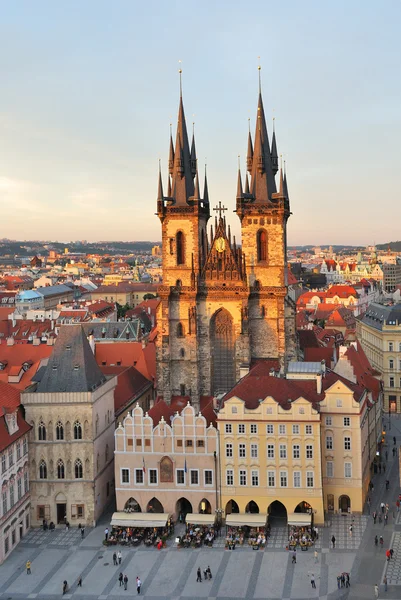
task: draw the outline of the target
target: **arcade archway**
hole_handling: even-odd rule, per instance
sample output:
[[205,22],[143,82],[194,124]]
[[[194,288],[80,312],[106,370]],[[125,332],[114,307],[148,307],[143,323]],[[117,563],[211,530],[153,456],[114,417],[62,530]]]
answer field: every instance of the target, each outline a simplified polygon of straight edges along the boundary
[[155,497],[150,500],[150,501],[147,506],[147,512],[150,513],[164,513],[163,505]]
[[198,509],[199,514],[211,514],[212,510],[211,509],[211,505],[209,501],[206,499],[204,498],[200,501]]
[[131,497],[125,504],[124,509],[124,511],[129,512],[142,512],[139,504],[135,499]]
[[287,522],[287,510],[283,503],[277,500],[269,505],[268,509],[269,521],[270,525],[275,526],[284,526]]
[[245,510],[246,513],[256,514],[260,512],[258,504],[252,500],[252,501],[249,502],[246,507]]
[[232,499],[226,503],[225,513],[226,515],[231,514],[239,514],[239,507],[235,500]]

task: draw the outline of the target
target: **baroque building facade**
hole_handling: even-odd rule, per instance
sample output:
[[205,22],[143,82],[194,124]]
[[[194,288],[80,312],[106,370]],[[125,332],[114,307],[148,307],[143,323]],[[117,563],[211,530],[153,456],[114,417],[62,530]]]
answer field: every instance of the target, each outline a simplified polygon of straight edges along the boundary
[[26,419],[32,428],[31,432],[29,462],[31,501],[31,523],[35,526],[41,525],[44,518],[49,522],[64,523],[66,519],[73,525],[81,524],[94,525],[113,495],[114,465],[114,391],[117,381],[116,377],[106,378],[98,366],[85,333],[81,325],[63,325],[60,330],[53,352],[43,373],[38,373],[32,384],[21,396],[26,412]]
[[279,172],[275,133],[270,144],[261,93],[259,93],[255,137],[248,136],[247,171],[244,185],[239,171],[237,188],[236,211],[241,223],[242,247],[238,246],[224,215],[225,208],[219,203],[209,236],[207,229],[211,213],[206,173],[202,198],[194,137],[189,145],[182,96],[180,97],[176,141],[170,137],[168,188],[164,196],[161,172],[159,176],[157,212],[162,225],[163,284],[159,288],[160,303],[158,313],[159,334],[157,338],[157,386],[159,394],[168,403],[175,396],[187,396],[198,409],[202,397],[226,393],[258,359],[277,359],[284,370],[288,360],[297,356],[294,302],[287,296],[286,230],[290,209],[286,176],[281,169],[278,190],[274,176]]

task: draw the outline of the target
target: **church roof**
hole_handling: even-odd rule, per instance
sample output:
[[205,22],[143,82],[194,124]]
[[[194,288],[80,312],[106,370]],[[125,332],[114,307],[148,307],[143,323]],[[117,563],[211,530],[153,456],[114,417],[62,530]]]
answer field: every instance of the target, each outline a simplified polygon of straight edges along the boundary
[[106,379],[99,368],[84,331],[81,325],[66,325],[61,327],[53,351],[40,382],[35,390],[40,393],[73,392],[91,392],[104,383]]

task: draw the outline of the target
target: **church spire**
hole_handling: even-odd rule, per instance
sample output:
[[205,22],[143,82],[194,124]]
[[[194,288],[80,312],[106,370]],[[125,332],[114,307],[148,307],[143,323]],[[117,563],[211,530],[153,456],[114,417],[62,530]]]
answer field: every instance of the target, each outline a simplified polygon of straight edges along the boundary
[[194,187],[191,163],[191,155],[188,138],[185,115],[184,111],[182,94],[181,77],[181,68],[180,70],[180,94],[177,129],[174,158],[174,165],[172,175],[173,180],[172,185],[172,189],[173,197],[175,201],[175,205],[186,205],[189,199],[194,193]]
[[196,167],[195,183],[194,196],[194,201],[195,201],[199,202],[201,198],[200,196],[199,177],[198,171]]
[[197,160],[196,155],[195,138],[195,134],[194,129],[195,123],[193,123],[193,131],[192,136],[191,151],[190,155],[191,163],[191,171],[193,176],[195,176],[197,171]]
[[284,167],[283,182],[283,186],[284,196],[289,200],[288,186],[287,184],[286,165],[286,161],[284,161]]
[[248,119],[249,126],[248,137],[247,159],[247,169],[250,173],[252,171],[253,155],[253,147],[251,134],[250,127],[250,119]]
[[168,163],[169,169],[169,174],[171,175],[173,174],[174,166],[174,147],[173,143],[171,127],[171,122],[170,124],[170,140],[169,159],[169,165]]
[[207,179],[207,174],[206,163],[205,165],[205,172],[204,185],[203,200],[204,204],[209,204],[208,186]]
[[275,124],[275,120],[273,117],[273,131],[272,138],[271,157],[271,161],[272,165],[273,175],[276,175],[278,171],[278,160],[277,145],[276,141]]
[[276,193],[276,186],[271,161],[270,147],[266,122],[261,91],[259,89],[259,93],[255,137],[255,143],[253,153],[253,157],[251,175],[251,192],[254,197],[257,204],[265,204],[272,200],[272,194]]
[[[237,198],[241,198],[243,197],[243,193],[242,180],[241,175],[240,164],[238,166],[238,172],[237,191]],[[240,162],[240,157],[238,157],[238,158],[239,164]]]
[[245,175],[245,194],[249,194],[249,180],[247,172]]
[[162,183],[161,166],[161,162],[159,159],[159,174],[158,189],[158,193],[157,200],[163,200],[164,196],[163,195],[163,187]]

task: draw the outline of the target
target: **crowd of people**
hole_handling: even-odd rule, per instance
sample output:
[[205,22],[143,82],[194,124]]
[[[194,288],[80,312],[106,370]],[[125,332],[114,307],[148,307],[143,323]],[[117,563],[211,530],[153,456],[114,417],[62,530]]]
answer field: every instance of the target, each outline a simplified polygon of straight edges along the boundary
[[145,528],[127,527],[113,527],[110,534],[106,528],[105,532],[105,545],[113,545],[120,544],[126,546],[138,546],[143,542],[146,547],[154,546],[160,548],[164,546],[168,535],[170,535],[172,526],[168,526],[164,528],[150,527]]
[[246,543],[256,550],[265,547],[270,533],[270,528],[260,527],[239,526],[241,527],[231,527],[227,528],[225,547],[231,550],[234,550],[237,544],[241,546]]
[[189,547],[198,548],[203,545],[207,546],[212,547],[215,538],[217,534],[216,526],[211,526],[191,524],[187,524],[185,534],[181,537],[177,538],[178,547],[191,548]]
[[289,548],[293,549],[298,546],[303,550],[314,545],[315,540],[318,539],[318,527],[309,527],[291,526],[289,532]]

